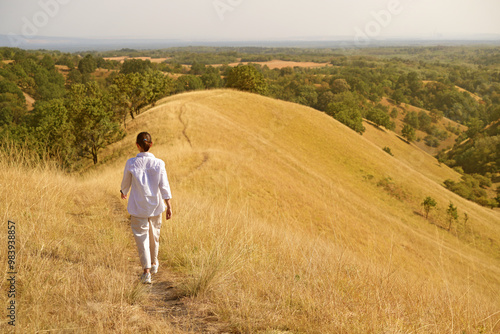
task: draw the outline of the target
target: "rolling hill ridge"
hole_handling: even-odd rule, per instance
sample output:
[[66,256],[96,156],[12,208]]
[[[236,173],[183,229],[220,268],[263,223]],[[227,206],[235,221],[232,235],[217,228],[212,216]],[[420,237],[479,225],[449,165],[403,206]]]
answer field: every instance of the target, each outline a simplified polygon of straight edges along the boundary
[[[333,247],[348,250],[361,261],[383,263],[390,257],[391,265],[416,279],[448,281],[455,286],[466,286],[468,279],[460,273],[480,271],[483,278],[476,281],[478,296],[500,283],[498,276],[500,217],[498,211],[489,210],[467,201],[446,190],[441,183],[446,179],[460,179],[459,175],[413,145],[408,145],[394,134],[370,127],[363,137],[326,115],[310,108],[236,91],[218,90],[185,94],[168,98],[165,103],[141,116],[131,127],[129,136],[114,149],[125,149],[139,130],[148,128],[157,140],[156,152],[168,162],[173,186],[192,199],[207,200],[232,212],[245,209],[252,218],[248,224],[255,220],[273,228],[288,230],[322,240]],[[437,199],[438,207],[429,220],[424,219],[421,204],[427,195]],[[446,210],[451,201],[458,207],[460,217],[449,232]],[[394,158],[381,150],[382,145],[393,148]],[[465,212],[469,221],[463,224]]]
[[[410,332],[425,333],[494,332],[499,329],[500,249],[500,214],[459,197],[441,186],[444,180],[461,178],[458,174],[415,146],[406,143],[396,135],[368,125],[363,137],[325,114],[304,106],[231,90],[211,90],[176,95],[165,99],[127,125],[127,137],[104,150],[102,162],[82,176],[45,177],[47,186],[65,194],[61,219],[87,232],[97,223],[106,225],[100,239],[103,245],[120,243],[123,255],[117,247],[110,248],[116,259],[111,267],[114,277],[125,277],[118,286],[130,297],[121,299],[110,293],[92,304],[109,305],[119,317],[88,311],[96,307],[84,302],[77,306],[81,316],[67,315],[56,321],[63,329],[66,324],[81,325],[85,314],[94,314],[98,330],[132,328],[136,320],[118,321],[131,312],[146,313],[151,332],[165,330],[173,325],[157,311],[162,308],[161,300],[153,313],[148,309],[149,293],[130,287],[130,270],[139,270],[134,247],[127,225],[126,203],[119,201],[116,193],[126,160],[136,155],[135,136],[141,131],[151,132],[154,143],[151,152],[165,161],[173,196],[174,218],[162,226],[160,257],[162,269],[179,275],[179,288],[190,303],[205,303],[205,312],[224,324],[226,331],[275,333],[298,332],[323,333]],[[421,204],[428,195],[439,203],[426,220]],[[451,201],[458,208],[459,218],[449,226],[446,210]],[[50,240],[41,241],[29,253],[34,259],[42,242],[58,251],[54,254],[65,256]],[[96,207],[101,214],[75,214],[75,208]],[[57,173],[37,170],[15,176],[24,182],[37,173]],[[39,207],[39,216],[51,215],[52,205]],[[68,188],[76,189],[78,203],[67,196]],[[77,250],[84,254],[92,250],[83,244]],[[381,150],[386,146],[391,148],[394,157]],[[45,329],[48,324],[27,328]],[[27,197],[20,189],[15,195]],[[96,194],[84,195],[91,188]],[[27,214],[15,213],[22,220]]]

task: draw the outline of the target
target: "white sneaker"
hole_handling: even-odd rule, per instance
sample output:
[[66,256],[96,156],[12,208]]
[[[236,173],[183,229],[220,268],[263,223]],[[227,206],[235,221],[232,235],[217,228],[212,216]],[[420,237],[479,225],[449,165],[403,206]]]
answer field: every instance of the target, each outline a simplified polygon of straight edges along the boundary
[[158,271],[159,266],[159,262],[156,263],[158,264],[152,265],[152,266],[150,270],[151,274],[156,274]]
[[153,283],[151,281],[151,274],[149,273],[145,273],[141,275],[141,282],[144,284],[149,284]]

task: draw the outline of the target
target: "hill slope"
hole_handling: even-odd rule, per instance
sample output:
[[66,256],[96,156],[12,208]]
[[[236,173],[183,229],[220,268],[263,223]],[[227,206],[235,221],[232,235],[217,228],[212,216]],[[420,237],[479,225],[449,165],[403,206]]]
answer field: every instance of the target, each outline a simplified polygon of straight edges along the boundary
[[[448,138],[444,140],[440,140],[438,147],[431,147],[426,144],[424,139],[413,143],[424,151],[432,155],[436,155],[440,150],[451,147],[455,144],[458,135],[449,131],[450,127],[459,129],[461,131],[466,131],[467,127],[445,117],[444,117],[436,123],[431,124],[434,126],[440,131],[447,133]],[[381,104],[387,107],[391,110],[395,108],[398,110],[398,117],[394,119],[396,126],[395,133],[402,133],[402,130],[405,124],[404,120],[408,112],[416,112],[417,114],[423,111],[428,115],[431,115],[430,111],[404,103],[398,106],[391,100],[385,97],[381,99]],[[416,128],[416,138],[423,139],[429,135],[425,132]]]
[[[325,114],[309,108],[250,94],[226,90],[216,90],[174,95],[129,123],[125,139],[107,149],[105,162],[78,181],[110,196],[116,192],[126,159],[135,155],[135,135],[141,131],[149,131],[154,138],[153,154],[165,160],[173,193],[174,219],[163,224],[160,260],[164,269],[170,268],[184,277],[182,287],[186,295],[208,303],[210,312],[236,332],[280,331],[365,333],[370,332],[493,332],[498,330],[500,302],[496,294],[500,288],[500,214],[462,199],[441,186],[445,179],[460,176],[413,145],[408,145],[392,134],[369,128],[365,136],[361,136]],[[426,195],[437,199],[438,209],[431,212],[429,221],[423,217],[421,204]],[[448,228],[446,209],[451,200],[458,208],[460,219]],[[394,158],[380,149],[385,145],[392,148]],[[126,249],[134,254],[130,241]],[[125,270],[127,266],[118,266],[116,271]],[[164,317],[156,316],[157,321],[164,321]]]
[[[402,277],[412,277],[410,282],[432,282],[431,287],[438,290],[450,285],[458,290],[474,287],[474,296],[489,299],[494,290],[500,286],[500,224],[500,213],[482,208],[451,193],[440,185],[447,178],[460,178],[457,174],[417,148],[387,134],[387,146],[394,147],[396,157],[391,157],[368,140],[324,114],[298,105],[233,91],[210,91],[179,95],[167,99],[164,104],[140,116],[130,129],[131,135],[113,149],[120,150],[128,149],[133,154],[130,144],[138,131],[148,129],[157,141],[154,151],[168,162],[169,173],[177,203],[203,203],[216,212],[245,214],[240,223],[251,231],[261,225],[278,233],[285,231],[320,240],[329,251],[348,252],[358,261],[375,264],[374,272],[397,271]],[[431,196],[438,201],[438,210],[431,213],[431,223],[421,216],[421,203],[426,196]],[[446,208],[451,200],[459,209],[460,221],[453,224],[450,232],[443,229],[448,227]],[[492,299],[490,306],[498,310],[498,300]],[[465,212],[469,218],[465,227],[463,223]],[[196,225],[197,221],[186,221],[187,226]],[[335,269],[340,263],[331,259]],[[115,168],[124,164],[124,156]],[[412,313],[411,300],[407,311]],[[186,206],[195,210],[196,204]]]

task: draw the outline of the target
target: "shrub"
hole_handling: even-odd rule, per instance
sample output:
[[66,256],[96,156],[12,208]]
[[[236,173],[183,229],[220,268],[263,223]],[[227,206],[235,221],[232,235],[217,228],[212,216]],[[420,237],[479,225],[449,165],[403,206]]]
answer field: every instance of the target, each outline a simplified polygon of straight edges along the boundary
[[437,203],[432,197],[429,196],[425,198],[422,204],[424,206],[425,214],[426,214],[425,218],[428,219],[428,217],[430,210],[434,207],[436,207]]
[[445,187],[450,190],[462,197],[475,202],[483,206],[496,207],[498,203],[496,199],[489,199],[486,190],[482,189],[491,185],[491,180],[484,176],[478,175],[479,174],[469,175],[466,174],[462,176],[462,180],[458,183],[454,181],[449,179],[444,182]]
[[424,138],[424,140],[425,144],[430,147],[438,147],[440,144],[439,140],[436,137],[429,135]]
[[377,187],[382,187],[388,194],[394,197],[399,200],[403,200],[407,199],[408,196],[406,192],[398,185],[393,181],[391,177],[386,177],[382,179],[377,183]]
[[457,207],[454,206],[452,202],[450,202],[450,203],[447,210],[448,222],[449,220],[448,232],[451,228],[451,225],[453,221],[457,221],[458,219],[458,211]]
[[388,147],[384,147],[383,150],[384,151],[392,156],[394,156],[393,153],[392,153],[390,148]]

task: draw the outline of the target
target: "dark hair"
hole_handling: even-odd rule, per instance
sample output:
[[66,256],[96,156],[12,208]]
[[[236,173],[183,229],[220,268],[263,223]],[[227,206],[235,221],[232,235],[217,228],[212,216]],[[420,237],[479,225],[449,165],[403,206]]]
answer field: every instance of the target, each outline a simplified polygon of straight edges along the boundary
[[148,132],[142,132],[138,134],[136,141],[137,144],[146,152],[149,150],[152,145],[152,141],[151,136]]

